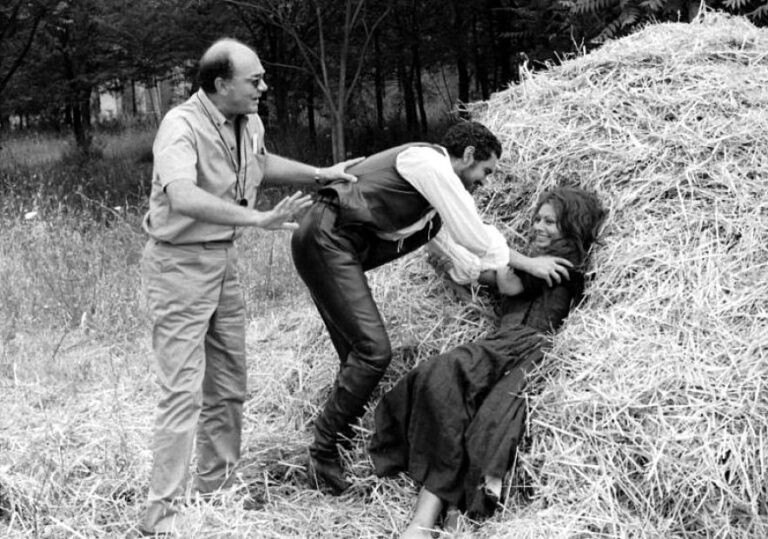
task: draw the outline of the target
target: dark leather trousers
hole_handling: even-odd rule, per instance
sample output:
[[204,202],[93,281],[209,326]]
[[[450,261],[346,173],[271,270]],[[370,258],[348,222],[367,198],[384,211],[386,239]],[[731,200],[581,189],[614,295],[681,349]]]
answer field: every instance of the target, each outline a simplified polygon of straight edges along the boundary
[[374,301],[364,272],[408,253],[427,242],[439,230],[439,221],[399,243],[380,239],[368,229],[358,225],[348,225],[338,222],[337,211],[332,202],[320,200],[310,208],[292,238],[292,254],[297,271],[305,283],[329,333],[340,360],[340,368],[331,394],[314,427],[315,441],[310,450],[313,456],[323,458],[338,458],[336,444],[351,436],[353,423],[364,414],[366,403],[385,372],[391,360],[391,347],[384,323]]

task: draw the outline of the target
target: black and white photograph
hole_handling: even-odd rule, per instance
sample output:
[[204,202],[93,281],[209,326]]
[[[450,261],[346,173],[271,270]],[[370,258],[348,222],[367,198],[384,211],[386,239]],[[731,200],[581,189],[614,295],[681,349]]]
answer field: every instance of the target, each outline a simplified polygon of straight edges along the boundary
[[11,539],[484,538],[547,539],[765,539],[768,535],[768,0],[1,0],[0,5],[0,503],[0,536]]

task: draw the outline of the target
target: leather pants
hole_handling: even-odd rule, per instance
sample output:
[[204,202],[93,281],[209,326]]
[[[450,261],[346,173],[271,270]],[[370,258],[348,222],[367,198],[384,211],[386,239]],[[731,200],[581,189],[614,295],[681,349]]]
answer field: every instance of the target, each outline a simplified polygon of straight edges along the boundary
[[329,333],[340,360],[340,366],[333,390],[322,412],[315,422],[315,442],[309,451],[328,457],[338,456],[336,443],[351,435],[352,424],[363,415],[370,396],[384,374],[391,360],[391,346],[382,318],[374,301],[364,272],[409,253],[430,240],[439,230],[439,220],[400,242],[382,240],[366,227],[340,223],[332,200],[320,199],[310,208],[292,238],[292,254],[297,271],[305,283]]

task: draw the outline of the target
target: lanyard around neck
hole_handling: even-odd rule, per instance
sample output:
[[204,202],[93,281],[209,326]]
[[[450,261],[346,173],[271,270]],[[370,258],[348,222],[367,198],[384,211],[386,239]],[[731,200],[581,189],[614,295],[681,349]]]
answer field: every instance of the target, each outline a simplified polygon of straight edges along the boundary
[[[235,169],[235,202],[242,206],[248,206],[248,201],[245,197],[245,183],[247,178],[248,156],[242,156],[241,132],[241,124],[242,116],[236,116],[233,123],[236,145],[235,150],[237,155],[233,155],[225,138],[220,128],[200,96],[198,95],[198,99],[203,110],[206,116],[218,134],[219,138],[232,162]],[[244,165],[240,167],[241,158]],[[241,167],[242,169],[242,185],[241,182]]]

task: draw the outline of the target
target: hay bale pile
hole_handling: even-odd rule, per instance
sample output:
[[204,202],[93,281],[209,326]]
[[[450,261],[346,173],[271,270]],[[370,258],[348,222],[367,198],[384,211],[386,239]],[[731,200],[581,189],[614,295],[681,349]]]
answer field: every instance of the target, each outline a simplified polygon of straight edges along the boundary
[[[504,178],[486,193],[487,214],[518,246],[530,209],[541,191],[557,184],[576,184],[597,191],[611,210],[602,245],[594,254],[587,302],[571,316],[558,338],[532,394],[531,441],[510,481],[514,485],[524,478],[533,489],[534,500],[524,503],[514,487],[503,511],[483,528],[486,535],[517,533],[521,537],[768,537],[768,30],[759,30],[744,19],[708,14],[694,24],[658,24],[538,75],[473,108],[473,115],[501,136],[505,152],[501,165]],[[422,254],[374,274],[373,283],[399,344],[419,343],[417,360],[479,334],[490,327],[485,299],[468,306],[447,294],[443,283],[430,276]]]

